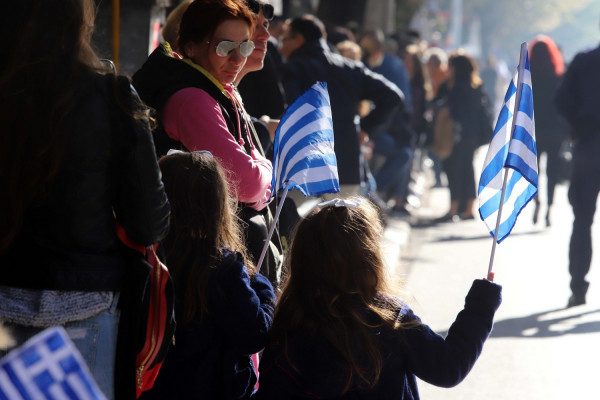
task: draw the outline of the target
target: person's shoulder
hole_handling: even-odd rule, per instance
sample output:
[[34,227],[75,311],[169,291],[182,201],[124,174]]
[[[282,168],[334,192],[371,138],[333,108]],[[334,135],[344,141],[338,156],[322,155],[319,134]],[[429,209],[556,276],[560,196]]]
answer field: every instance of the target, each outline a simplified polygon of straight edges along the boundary
[[574,65],[578,65],[582,63],[594,62],[595,63],[600,63],[600,46],[596,47],[587,49],[581,51],[576,54],[571,62],[571,66]]

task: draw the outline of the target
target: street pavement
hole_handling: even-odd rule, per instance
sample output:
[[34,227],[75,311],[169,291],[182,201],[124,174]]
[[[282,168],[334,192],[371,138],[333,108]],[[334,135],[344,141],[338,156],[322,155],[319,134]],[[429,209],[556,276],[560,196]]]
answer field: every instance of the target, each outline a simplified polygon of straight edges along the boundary
[[[484,347],[482,355],[467,378],[453,389],[438,388],[421,381],[419,386],[422,399],[439,400],[486,399],[500,400],[529,399],[537,400],[580,399],[600,399],[598,376],[600,369],[600,257],[594,258],[588,279],[591,283],[587,298],[587,305],[565,309],[569,295],[568,246],[571,231],[572,215],[567,199],[567,185],[558,185],[556,192],[550,228],[544,226],[545,207],[541,211],[541,223],[532,225],[533,201],[523,210],[511,235],[496,247],[494,263],[495,281],[503,286],[503,303],[496,314],[494,330]],[[464,299],[474,279],[486,277],[493,241],[481,219],[438,224],[426,223],[445,213],[449,205],[449,195],[446,187],[425,190],[420,199],[422,204],[415,212],[415,217],[410,221],[392,216],[386,230],[385,248],[390,269],[400,278],[409,294],[407,299],[421,320],[443,336],[464,304]],[[600,238],[600,222],[593,227],[593,238]],[[541,176],[539,197],[545,198],[544,180]],[[597,239],[595,251],[600,251]]]

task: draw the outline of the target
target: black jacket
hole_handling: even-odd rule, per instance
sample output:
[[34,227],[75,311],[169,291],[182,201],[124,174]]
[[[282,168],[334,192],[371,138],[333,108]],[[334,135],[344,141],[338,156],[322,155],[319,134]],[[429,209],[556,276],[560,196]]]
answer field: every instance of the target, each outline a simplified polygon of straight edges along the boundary
[[0,285],[36,289],[97,291],[120,290],[128,267],[128,259],[115,231],[115,215],[133,241],[145,245],[158,242],[167,234],[170,208],[160,176],[149,126],[146,122],[135,122],[131,119],[124,119],[126,114],[118,108],[115,97],[119,92],[121,103],[126,107],[133,107],[140,101],[125,77],[115,81],[113,76],[94,75],[72,87],[82,95],[66,123],[67,135],[66,149],[62,168],[44,195],[39,197],[25,212],[21,232],[8,250],[0,255]]
[[[355,185],[361,183],[360,150],[358,133],[361,129],[368,133],[373,133],[379,127],[387,122],[392,112],[398,107],[404,107],[402,92],[392,83],[382,76],[371,71],[360,62],[353,61],[331,52],[324,40],[314,43],[306,43],[292,54],[288,62],[282,65],[280,75],[288,105],[319,80],[327,83],[331,103],[335,145],[340,184]],[[375,107],[369,114],[358,122],[357,110],[360,100],[371,100]]]

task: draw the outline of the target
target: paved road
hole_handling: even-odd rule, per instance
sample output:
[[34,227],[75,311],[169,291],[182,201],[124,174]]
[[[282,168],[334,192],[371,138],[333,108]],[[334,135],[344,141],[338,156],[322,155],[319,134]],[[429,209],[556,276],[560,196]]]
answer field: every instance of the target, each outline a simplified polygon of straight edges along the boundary
[[[495,281],[503,286],[503,302],[496,316],[494,331],[485,346],[481,357],[468,377],[454,389],[443,389],[419,382],[422,399],[435,400],[483,399],[504,400],[527,399],[539,400],[578,399],[600,399],[600,256],[594,258],[589,278],[591,282],[587,305],[565,310],[568,295],[567,249],[571,230],[572,214],[566,198],[567,186],[561,185],[557,189],[551,228],[545,228],[543,224],[532,225],[533,204],[529,204],[519,218],[513,232],[504,242],[497,246],[494,264]],[[408,241],[401,251],[401,262],[398,268],[413,298],[411,304],[423,321],[442,334],[446,331],[462,307],[464,299],[473,279],[486,276],[492,243],[483,222],[477,219],[425,227],[412,227]],[[421,219],[443,214],[449,205],[447,189],[433,189],[426,194],[423,207],[419,211]],[[596,222],[593,237],[600,238],[600,221]],[[600,241],[596,240],[596,254],[600,253]]]

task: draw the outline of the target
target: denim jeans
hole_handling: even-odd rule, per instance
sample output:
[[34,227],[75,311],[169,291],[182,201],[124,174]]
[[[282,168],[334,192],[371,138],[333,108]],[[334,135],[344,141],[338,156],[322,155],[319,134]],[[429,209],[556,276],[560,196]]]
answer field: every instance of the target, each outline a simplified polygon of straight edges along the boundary
[[[83,320],[69,322],[63,325],[70,338],[79,350],[99,387],[108,399],[114,399],[114,370],[118,329],[120,312],[117,308],[119,295],[115,294],[113,302],[110,308],[91,317]],[[32,327],[13,324],[5,324],[17,347],[32,337],[46,328]],[[0,350],[0,359],[8,352]]]
[[410,147],[397,147],[393,138],[389,135],[380,132],[375,139],[375,153],[386,157],[385,161],[379,170],[374,173],[375,177],[377,188],[383,199],[406,197],[408,190],[408,186],[410,179],[410,171],[413,152]]

